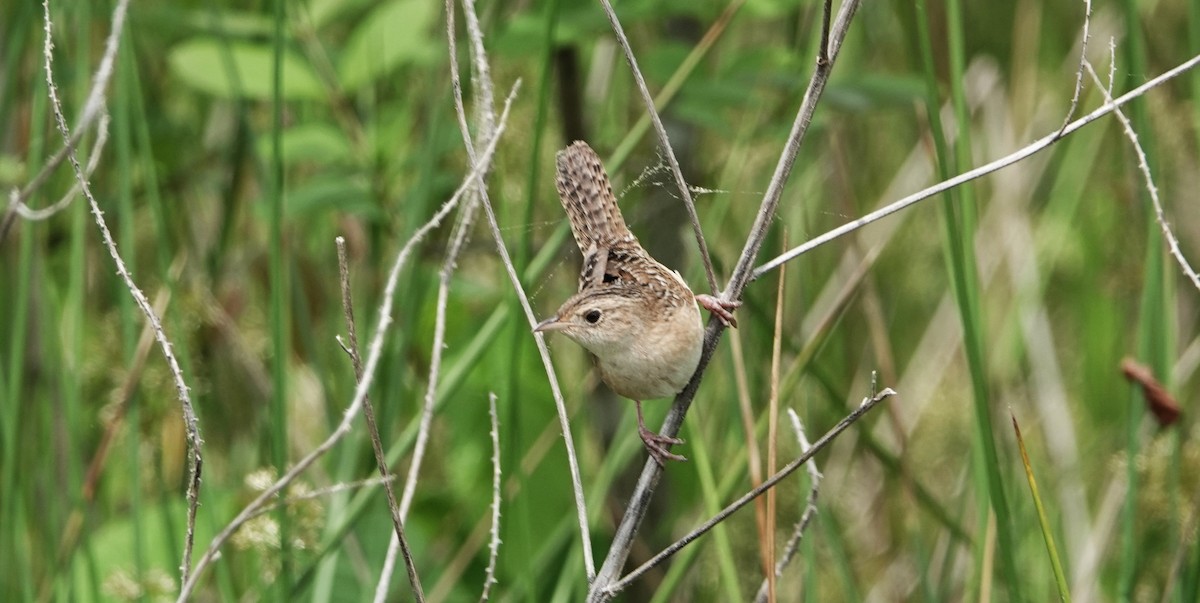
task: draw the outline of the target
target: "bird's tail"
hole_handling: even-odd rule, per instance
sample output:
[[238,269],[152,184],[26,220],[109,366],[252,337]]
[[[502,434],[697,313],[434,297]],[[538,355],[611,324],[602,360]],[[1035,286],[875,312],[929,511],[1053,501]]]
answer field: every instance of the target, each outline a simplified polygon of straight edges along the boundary
[[568,215],[574,237],[582,253],[587,254],[589,249],[612,248],[617,244],[636,240],[624,222],[606,172],[599,157],[588,144],[582,141],[577,141],[559,152],[556,157],[557,171],[556,184],[563,205]]

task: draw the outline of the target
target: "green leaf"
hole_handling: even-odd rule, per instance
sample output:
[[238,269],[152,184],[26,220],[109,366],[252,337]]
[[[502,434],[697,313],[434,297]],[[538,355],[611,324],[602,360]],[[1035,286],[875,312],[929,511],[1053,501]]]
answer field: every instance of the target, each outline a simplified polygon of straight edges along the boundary
[[[270,45],[244,42],[224,42],[210,37],[183,42],[170,51],[168,61],[172,72],[186,84],[199,90],[223,98],[248,98],[262,100],[270,98],[272,87],[273,57]],[[283,56],[283,97],[288,100],[317,99],[324,96],[319,80],[303,59],[289,52]]]
[[[282,132],[283,161],[288,165],[309,161],[327,166],[346,163],[350,157],[350,144],[343,132],[327,123],[313,122],[293,126]],[[269,153],[270,138],[262,137],[256,143],[259,154],[266,157]]]
[[295,185],[288,191],[286,212],[289,219],[303,218],[324,211],[333,210],[353,214],[376,220],[382,216],[379,203],[372,194],[366,182],[351,175],[332,174],[319,176],[309,181]]
[[434,17],[435,4],[424,0],[394,0],[379,7],[366,16],[347,41],[346,48],[339,61],[339,72],[343,89],[352,92],[386,75],[402,64],[432,57],[434,45],[428,34],[428,29]]

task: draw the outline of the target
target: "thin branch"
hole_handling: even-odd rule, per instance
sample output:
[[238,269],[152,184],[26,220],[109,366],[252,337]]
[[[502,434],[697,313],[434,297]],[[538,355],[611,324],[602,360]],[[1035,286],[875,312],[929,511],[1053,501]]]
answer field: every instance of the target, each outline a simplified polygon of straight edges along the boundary
[[[420,601],[423,597],[419,584],[415,564],[405,537],[404,520],[396,500],[392,475],[389,469],[369,395],[363,395],[362,409],[367,426],[377,467],[382,480],[393,525],[393,536],[398,548],[403,552],[404,561],[416,599]],[[358,344],[356,324],[354,316],[350,282],[350,274],[345,245],[344,237],[338,236],[335,240],[337,251],[341,297],[345,321],[349,340],[348,344],[342,344],[343,349],[347,351],[351,359],[357,384],[363,377],[363,369]],[[384,566],[395,565],[393,557]],[[382,584],[386,594],[386,583]]]
[[501,134],[504,130],[511,105],[517,90],[515,85],[507,100],[497,127],[497,136],[490,140],[481,157],[452,196],[427,223],[417,230],[399,252],[387,278],[379,311],[379,318],[368,349],[367,361],[351,402],[345,411],[342,421],[331,435],[315,449],[303,458],[272,486],[265,490],[216,535],[199,561],[190,579],[185,583],[177,600],[181,602],[186,600],[194,589],[201,573],[216,557],[221,547],[246,521],[249,517],[330,449],[347,434],[354,419],[360,411],[366,394],[373,382],[382,355],[386,332],[393,321],[392,310],[400,272],[415,248],[458,204],[461,198],[474,184],[475,180],[490,162]]
[[[816,465],[815,460],[805,465],[810,477],[810,488],[805,507],[800,519],[795,525],[793,533],[786,545],[782,556],[776,564],[774,570],[774,578],[781,577],[783,571],[795,556],[804,533],[817,511],[816,503],[818,498],[820,482],[823,477]],[[804,433],[803,427],[798,416],[794,410],[789,407],[788,412],[802,452],[807,452],[811,447]],[[768,583],[765,578],[756,595],[755,603],[761,603],[767,599],[768,591]]]
[[1082,87],[1084,70],[1087,59],[1087,50],[1090,37],[1090,21],[1092,14],[1092,7],[1091,0],[1084,0],[1085,6],[1085,11],[1079,63],[1076,74],[1076,79],[1070,106],[1057,136],[1062,136],[1078,108]]
[[[1195,287],[1200,291],[1200,278],[1183,253],[1166,217],[1144,150],[1130,121],[1119,108],[1114,108],[1113,114],[1121,124],[1124,132],[1131,144],[1138,159],[1138,167],[1145,182],[1145,186],[1153,205],[1156,219],[1162,232],[1170,253],[1175,259],[1183,272],[1192,282]],[[1084,64],[1093,81],[1100,87],[1107,104],[1113,102],[1110,92],[1101,82],[1091,63],[1085,60]]]
[[883,400],[897,394],[888,387],[871,397],[864,398],[861,404],[802,454],[764,482],[725,508],[714,516],[613,584],[604,587],[604,593],[610,597],[621,591],[633,581],[716,526],[737,511],[773,487],[808,461],[829,444],[846,429]]
[[489,393],[489,413],[491,424],[490,434],[493,450],[493,459],[492,509],[489,548],[489,560],[485,573],[485,582],[480,602],[485,603],[489,598],[491,586],[497,583],[495,572],[500,542],[500,514],[502,473],[499,437],[498,417],[495,393]]
[[600,0],[615,35],[620,44],[648,113],[685,204],[703,262],[710,291],[715,295],[719,292],[714,270],[708,248],[690,190],[685,180],[662,121],[656,110],[654,101],[649,91],[627,38],[609,0]]
[[794,248],[754,269],[750,280],[755,279],[789,261],[822,245],[900,211],[919,202],[962,184],[1007,167],[1043,150],[1061,139],[1137,98],[1141,97],[1148,91],[1184,73],[1200,64],[1200,53],[1172,69],[1115,99],[1108,100],[1105,104],[1086,115],[1072,122],[1064,129],[1055,131],[1008,155],[912,194],[856,220],[829,231]]
[[[596,573],[586,506],[579,466],[564,400],[545,341],[543,333],[533,332],[536,346],[550,385],[561,427],[572,483],[572,488],[575,501],[585,568],[588,580],[592,581]],[[506,247],[493,209],[487,196],[483,194],[482,199],[490,230],[497,247],[498,253],[511,283],[515,290],[531,330],[536,326],[538,322]]]
[[[91,191],[88,179],[80,165],[53,78],[52,61],[53,42],[49,0],[43,0],[43,7],[45,40],[43,48],[45,72],[49,96],[57,127],[66,147],[67,157],[96,223],[106,248],[134,301],[150,323],[171,372],[182,409],[192,460],[186,496],[188,502],[187,523],[183,555],[180,569],[183,580],[188,576],[194,539],[195,519],[199,503],[199,491],[202,473],[202,438],[182,370],[177,360],[157,314],[144,294],[136,284],[121,257],[99,205]],[[97,82],[107,82],[111,74],[112,62],[125,18],[128,1],[119,2],[113,17],[113,29],[106,54],[110,62],[101,65],[96,77]],[[84,122],[93,111],[99,111],[103,88],[96,84],[85,106]]]
[[[845,0],[832,27],[828,49],[828,63],[817,63],[771,181],[761,203],[753,225],[722,297],[729,300],[738,300],[750,279],[751,268],[764,240],[782,195],[782,190],[796,159],[800,146],[854,15],[859,5],[859,0]],[[602,568],[590,587],[588,602],[606,601],[610,596],[606,590],[618,577],[633,544],[633,539],[649,507],[649,502],[662,475],[662,468],[652,459],[648,459],[630,498],[626,512],[618,527]],[[690,382],[676,398],[659,432],[669,437],[677,434],[725,326],[716,318],[710,319],[706,330],[705,343],[697,369]]]

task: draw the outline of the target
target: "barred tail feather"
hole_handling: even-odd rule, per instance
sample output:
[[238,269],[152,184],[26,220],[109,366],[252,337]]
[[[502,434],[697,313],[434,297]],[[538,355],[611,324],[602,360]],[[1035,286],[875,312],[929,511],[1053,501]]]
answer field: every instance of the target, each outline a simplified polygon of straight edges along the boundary
[[581,252],[586,254],[589,248],[610,248],[619,243],[637,241],[626,225],[621,214],[609,180],[599,157],[584,141],[577,141],[559,152],[556,157],[557,171],[556,184],[563,205],[568,215],[574,237]]

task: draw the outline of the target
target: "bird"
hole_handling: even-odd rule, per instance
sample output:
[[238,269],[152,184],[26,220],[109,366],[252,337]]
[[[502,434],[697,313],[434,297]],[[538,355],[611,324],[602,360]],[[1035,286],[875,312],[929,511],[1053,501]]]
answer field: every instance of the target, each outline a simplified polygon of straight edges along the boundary
[[667,459],[683,462],[687,458],[671,452],[668,447],[685,443],[682,439],[656,433],[646,427],[642,411],[643,400],[672,397],[686,386],[698,366],[704,339],[704,328],[699,310],[701,306],[715,314],[726,326],[737,326],[732,312],[741,303],[703,294],[695,295],[679,273],[655,260],[626,226],[601,159],[587,143],[578,140],[556,154],[556,186],[577,245],[584,259],[576,293],[564,302],[553,316],[535,325],[534,332],[560,332],[586,349],[594,358],[602,381],[618,395],[632,399],[636,403],[639,435],[647,451],[661,467]]

